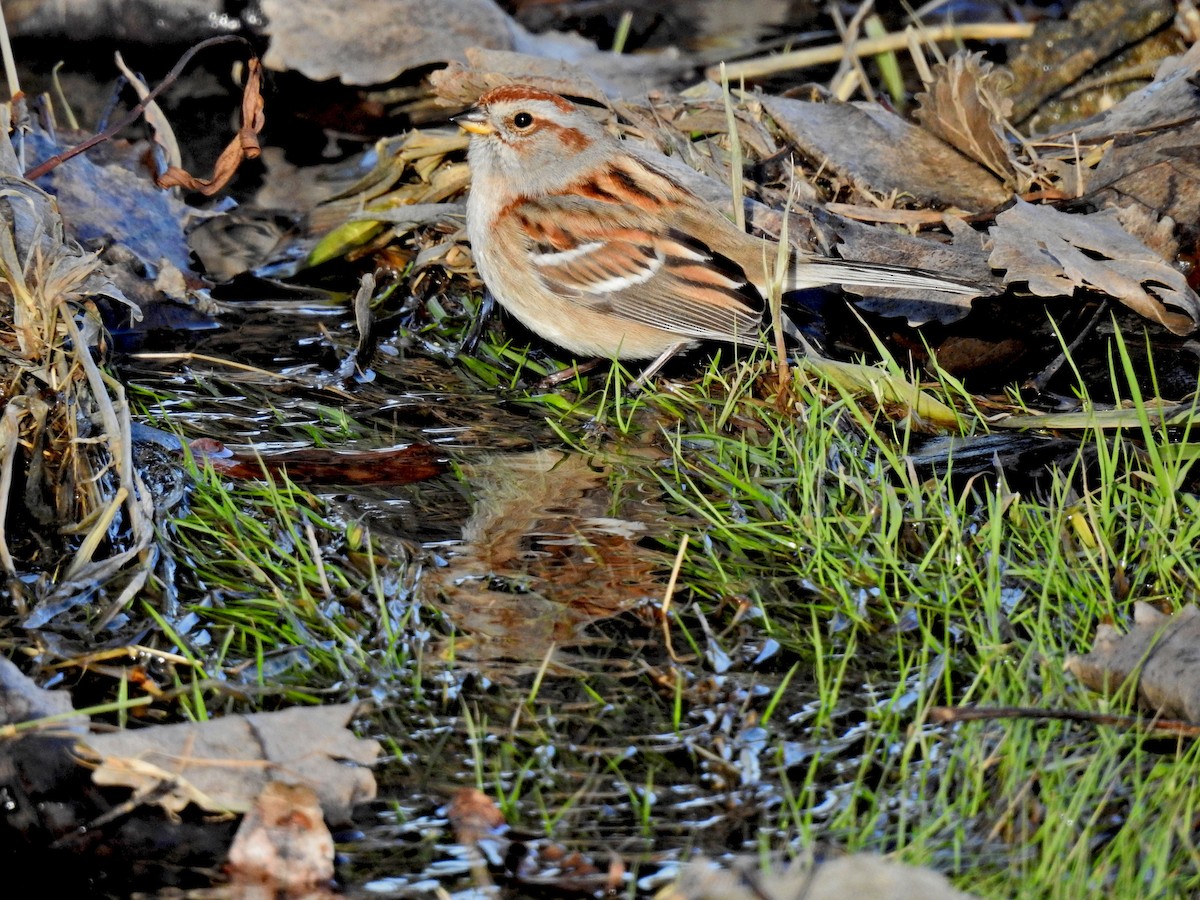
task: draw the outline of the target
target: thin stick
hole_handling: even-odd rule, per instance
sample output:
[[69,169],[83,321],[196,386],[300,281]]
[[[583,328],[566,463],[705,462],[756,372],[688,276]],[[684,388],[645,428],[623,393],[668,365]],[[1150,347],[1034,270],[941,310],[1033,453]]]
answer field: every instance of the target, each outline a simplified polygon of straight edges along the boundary
[[784,337],[786,325],[782,302],[785,283],[792,265],[792,250],[788,234],[788,228],[792,204],[796,194],[795,165],[789,168],[791,180],[788,198],[782,213],[778,249],[771,275],[768,300],[772,322],[772,331],[776,350],[779,396],[781,402],[789,395],[787,388],[792,382]]
[[1142,729],[1165,732],[1184,737],[1200,737],[1200,725],[1181,720],[1163,719],[1148,719],[1143,717],[1097,713],[1084,710],[1059,710],[1030,707],[1015,707],[935,706],[930,709],[928,719],[932,723],[948,723],[1002,719],[1047,719],[1073,721],[1126,728],[1131,730]]
[[3,13],[2,3],[0,3],[0,48],[2,52],[6,79],[10,90],[10,97],[15,99],[20,93],[19,80],[15,65],[15,60],[12,49],[5,19]]
[[684,532],[666,588],[660,613],[663,628],[665,644],[672,662],[679,662],[672,645],[669,624],[669,610],[689,541],[689,535]]
[[250,373],[274,380],[283,381],[289,381],[293,377],[286,374],[265,369],[233,360],[187,351],[158,351],[154,352],[140,352],[131,354],[132,358],[145,360],[183,362],[203,362]]
[[[726,77],[731,80],[739,78],[756,79],[817,65],[838,62],[848,50],[843,43],[835,43],[741,62],[731,63],[726,66]],[[934,25],[923,28],[920,33],[927,42],[940,41],[992,40],[1019,40],[1029,38],[1035,31],[1032,23],[996,23],[992,24]],[[893,32],[879,37],[861,39],[854,44],[853,53],[859,56],[873,56],[880,53],[906,49],[908,39],[906,34]],[[706,77],[715,83],[720,81],[720,68],[715,66],[706,69]]]
[[745,231],[744,182],[742,148],[728,79],[725,72],[725,65],[722,61],[719,67],[729,141],[730,157],[730,184],[733,206],[734,220],[739,230]]
[[873,102],[877,99],[861,60],[861,55],[854,51],[859,40],[864,19],[870,14],[875,0],[864,0],[853,16],[849,24],[845,23],[840,12],[836,6],[832,7],[833,20],[840,36],[844,50],[838,73],[830,84],[830,90],[840,100],[847,101],[853,96],[854,88],[852,73],[856,75],[865,100]]
[[[17,454],[20,435],[19,419],[24,405],[14,399],[6,405],[0,425],[0,563],[10,581],[16,578],[15,562],[9,549],[6,525],[8,518],[8,504],[11,491],[14,463]],[[21,614],[25,613],[23,598],[18,590],[15,594],[18,610]]]

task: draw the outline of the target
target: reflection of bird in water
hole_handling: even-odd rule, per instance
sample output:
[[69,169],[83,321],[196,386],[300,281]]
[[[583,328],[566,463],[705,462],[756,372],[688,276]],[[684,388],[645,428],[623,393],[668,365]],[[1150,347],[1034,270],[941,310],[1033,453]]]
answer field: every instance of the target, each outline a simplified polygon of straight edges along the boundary
[[[435,585],[438,596],[428,601],[444,610],[467,636],[452,648],[456,657],[491,662],[506,660],[536,668],[553,647],[568,647],[586,640],[581,631],[593,620],[622,612],[649,598],[662,598],[664,557],[638,544],[653,528],[654,510],[640,509],[636,520],[611,516],[613,499],[606,470],[594,468],[583,457],[550,450],[495,456],[465,469],[474,493],[473,512],[463,527],[462,543],[450,547],[446,566],[428,571],[424,580]],[[568,661],[560,651],[558,662]]]

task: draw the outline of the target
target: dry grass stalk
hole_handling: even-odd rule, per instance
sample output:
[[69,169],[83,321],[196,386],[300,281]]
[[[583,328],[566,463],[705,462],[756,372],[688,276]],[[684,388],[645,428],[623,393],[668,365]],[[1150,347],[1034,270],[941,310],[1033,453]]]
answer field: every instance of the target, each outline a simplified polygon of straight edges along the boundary
[[[731,80],[740,79],[754,80],[804,68],[841,61],[847,51],[845,45],[840,42],[726,65],[726,77]],[[993,24],[936,25],[923,27],[917,33],[924,42],[982,40],[1019,40],[1028,38],[1033,34],[1034,26],[1029,23],[997,23]],[[879,37],[856,40],[851,51],[858,57],[869,56],[906,49],[910,40],[905,32],[896,32]],[[706,70],[706,77],[713,81],[720,81],[720,69],[715,66]]]
[[0,334],[0,394],[5,404],[0,426],[0,559],[17,612],[29,610],[28,576],[36,575],[38,600],[67,600],[86,586],[105,585],[118,575],[127,575],[112,610],[124,604],[142,587],[149,572],[146,552],[154,535],[152,499],[133,466],[130,412],[122,386],[101,370],[92,354],[106,339],[91,299],[100,293],[122,300],[102,273],[98,259],[67,239],[53,199],[21,176],[8,136],[10,109],[4,106],[0,114],[0,314],[10,327]]

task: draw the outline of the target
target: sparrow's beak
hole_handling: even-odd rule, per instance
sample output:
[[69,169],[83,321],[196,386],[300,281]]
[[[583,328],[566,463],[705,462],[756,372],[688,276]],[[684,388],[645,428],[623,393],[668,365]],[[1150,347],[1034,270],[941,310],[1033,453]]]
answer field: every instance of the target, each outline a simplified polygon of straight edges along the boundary
[[485,135],[491,134],[494,130],[488,120],[486,112],[483,108],[476,106],[459,115],[452,117],[451,121],[464,130],[472,134]]

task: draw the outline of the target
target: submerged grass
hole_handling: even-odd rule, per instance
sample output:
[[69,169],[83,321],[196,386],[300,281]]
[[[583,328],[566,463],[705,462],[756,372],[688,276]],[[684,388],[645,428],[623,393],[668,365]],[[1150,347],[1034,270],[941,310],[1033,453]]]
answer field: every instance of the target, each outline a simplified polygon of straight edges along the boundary
[[324,500],[264,467],[261,481],[230,481],[217,468],[187,458],[193,481],[186,512],[165,525],[164,551],[185,565],[176,591],[194,600],[165,614],[149,602],[145,609],[191,666],[177,668],[174,689],[188,718],[207,718],[216,707],[228,710],[345,699],[403,677],[416,653],[410,627],[420,605],[395,606],[408,587],[408,552],[397,543],[381,544],[357,521],[335,521]]

